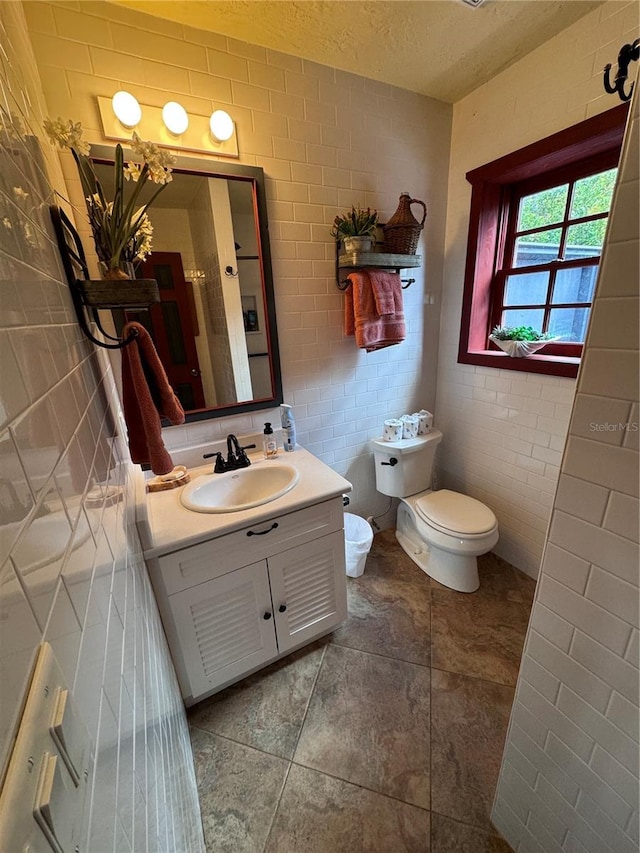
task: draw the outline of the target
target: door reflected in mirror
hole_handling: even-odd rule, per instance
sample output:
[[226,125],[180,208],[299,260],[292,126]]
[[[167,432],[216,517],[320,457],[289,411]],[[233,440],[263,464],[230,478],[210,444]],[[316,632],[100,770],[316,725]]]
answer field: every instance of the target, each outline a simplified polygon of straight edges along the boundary
[[[263,175],[262,169],[180,158],[171,181],[147,211],[153,227],[152,252],[136,269],[137,277],[156,279],[162,301],[147,310],[114,310],[114,319],[118,332],[127,320],[137,320],[149,331],[171,383],[190,421],[276,406],[282,402],[281,382]],[[108,194],[114,169],[103,148],[97,157],[92,146],[97,172]]]

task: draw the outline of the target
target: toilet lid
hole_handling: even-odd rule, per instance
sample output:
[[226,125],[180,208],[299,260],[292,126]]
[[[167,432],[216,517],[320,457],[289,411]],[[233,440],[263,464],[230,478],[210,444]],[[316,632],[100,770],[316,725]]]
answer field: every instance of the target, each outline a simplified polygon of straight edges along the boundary
[[463,534],[480,534],[488,532],[495,527],[497,520],[493,512],[486,506],[476,499],[445,489],[427,494],[416,502],[416,509],[428,524],[444,532]]

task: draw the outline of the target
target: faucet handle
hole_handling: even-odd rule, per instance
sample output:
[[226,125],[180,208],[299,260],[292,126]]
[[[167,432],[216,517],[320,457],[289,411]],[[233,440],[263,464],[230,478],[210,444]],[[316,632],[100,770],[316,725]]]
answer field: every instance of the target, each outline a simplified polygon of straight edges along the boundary
[[216,455],[216,459],[214,467],[214,473],[225,473],[228,469],[227,465],[224,460],[222,453],[218,452]]

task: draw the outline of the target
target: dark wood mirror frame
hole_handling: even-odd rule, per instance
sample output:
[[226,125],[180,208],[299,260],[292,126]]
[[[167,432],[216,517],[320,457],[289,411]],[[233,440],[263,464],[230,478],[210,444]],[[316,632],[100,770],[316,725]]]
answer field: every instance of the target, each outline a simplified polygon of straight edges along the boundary
[[[272,396],[213,407],[186,410],[186,423],[278,407],[283,399],[272,269],[265,190],[264,173],[261,168],[195,158],[179,155],[173,171],[175,175],[184,174],[213,178],[229,179],[250,182],[253,188],[254,213],[257,218],[259,237],[259,256],[261,269],[269,359],[270,365]],[[113,148],[105,145],[92,145],[91,157],[98,164],[113,165]],[[117,327],[123,323],[123,312],[113,313]]]

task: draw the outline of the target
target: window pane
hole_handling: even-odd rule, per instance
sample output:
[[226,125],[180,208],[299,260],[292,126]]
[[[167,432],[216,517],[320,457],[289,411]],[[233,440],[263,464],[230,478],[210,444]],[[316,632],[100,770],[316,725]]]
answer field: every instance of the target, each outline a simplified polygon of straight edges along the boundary
[[561,235],[561,229],[553,229],[537,234],[531,234],[516,239],[513,267],[521,267],[546,263],[557,259]]
[[609,211],[617,172],[616,168],[584,178],[576,182],[570,210],[570,219],[581,217],[588,216]]
[[546,271],[508,276],[505,289],[504,305],[527,305],[544,304],[546,301],[549,273]]
[[521,198],[518,215],[517,231],[543,227],[564,220],[568,190],[568,183]]
[[606,229],[607,219],[601,219],[570,226],[567,230],[567,237],[565,249],[565,258],[570,259],[586,257],[594,257],[600,255]]
[[589,312],[590,308],[562,308],[558,309],[554,309],[550,312],[550,316],[548,332],[554,336],[561,337],[562,341],[584,342],[586,334]]
[[544,309],[509,309],[503,311],[502,318],[502,325],[511,327],[530,326],[536,330],[541,331],[541,327],[544,319]]
[[552,303],[574,303],[585,302],[590,303],[593,299],[598,266],[590,266],[561,270],[557,273],[553,290]]

